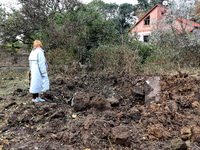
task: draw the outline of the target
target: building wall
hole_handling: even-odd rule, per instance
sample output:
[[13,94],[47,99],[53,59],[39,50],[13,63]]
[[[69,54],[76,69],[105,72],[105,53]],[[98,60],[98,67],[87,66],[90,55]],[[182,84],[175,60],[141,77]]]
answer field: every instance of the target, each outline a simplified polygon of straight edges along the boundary
[[[162,17],[162,12],[164,12],[164,8],[163,6],[160,6],[156,7],[153,11],[152,9],[152,13],[151,11],[149,15],[148,15],[135,26],[137,27],[134,27],[131,31],[132,34],[137,33],[138,33],[139,37],[140,36],[139,40],[142,41],[143,41],[143,37],[149,35],[153,29],[153,27],[156,25],[154,24],[158,25],[160,19],[161,21]],[[144,25],[144,21],[150,14],[150,25]]]
[[19,54],[11,50],[8,50],[0,49],[0,68],[3,67],[28,67],[28,58],[29,54]]
[[138,33],[139,37],[139,41],[144,41],[144,36],[149,36],[151,32],[142,32]]
[[[160,24],[160,22],[165,16],[163,15],[165,11],[165,6],[159,5],[153,10],[138,23],[136,25],[131,31],[131,33],[132,35],[136,33],[139,35],[139,39],[140,41],[144,41],[144,36],[148,36],[155,28],[156,31],[156,27],[168,29],[172,28],[172,25],[169,24],[167,25]],[[186,21],[186,19],[183,19],[175,22],[175,27],[173,24],[173,28],[176,28],[177,33],[178,31],[182,32],[184,28],[186,32],[191,32],[194,28],[191,22],[190,21]],[[150,25],[144,25],[144,21],[150,14]],[[183,20],[186,23],[182,23]]]

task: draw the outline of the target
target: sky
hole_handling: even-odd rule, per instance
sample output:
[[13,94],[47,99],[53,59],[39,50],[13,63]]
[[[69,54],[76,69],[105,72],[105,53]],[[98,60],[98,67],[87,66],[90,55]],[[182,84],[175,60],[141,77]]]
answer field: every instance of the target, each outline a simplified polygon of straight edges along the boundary
[[[102,0],[106,3],[117,3],[119,5],[123,3],[129,3],[134,5],[137,4],[137,0]],[[12,6],[16,6],[17,4],[17,0],[0,0],[0,5],[1,3],[8,7],[12,5]],[[93,0],[79,0],[82,2],[86,4],[92,1]]]

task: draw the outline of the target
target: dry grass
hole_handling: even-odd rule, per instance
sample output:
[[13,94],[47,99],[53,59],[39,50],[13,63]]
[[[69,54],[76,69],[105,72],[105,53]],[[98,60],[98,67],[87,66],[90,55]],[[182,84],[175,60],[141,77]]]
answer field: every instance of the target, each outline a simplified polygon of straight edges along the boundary
[[29,81],[27,71],[11,70],[13,71],[6,71],[0,72],[0,97],[4,97],[12,94],[15,90],[20,88],[21,89],[27,89],[29,86]]

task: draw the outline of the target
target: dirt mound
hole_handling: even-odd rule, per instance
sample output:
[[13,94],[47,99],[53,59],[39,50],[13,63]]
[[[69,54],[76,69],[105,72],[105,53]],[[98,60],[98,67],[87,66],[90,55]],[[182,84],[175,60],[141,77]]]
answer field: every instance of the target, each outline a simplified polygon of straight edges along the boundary
[[[120,74],[111,74],[84,74],[71,76],[67,76],[57,79],[51,80],[51,90],[40,96],[47,101],[43,103],[37,103],[22,101],[23,102],[16,101],[14,97],[8,98],[1,98],[0,124],[1,138],[0,146],[6,149],[85,149],[153,149],[158,150],[177,149],[200,149],[200,95],[200,80],[193,77],[176,75],[172,76],[160,76],[161,94],[159,102],[155,102],[146,107],[145,102],[145,96],[142,88],[149,76],[137,76],[124,73]],[[13,96],[19,96],[25,99],[28,97],[28,89],[22,90],[18,89],[13,92]],[[140,92],[132,89],[140,89]]]

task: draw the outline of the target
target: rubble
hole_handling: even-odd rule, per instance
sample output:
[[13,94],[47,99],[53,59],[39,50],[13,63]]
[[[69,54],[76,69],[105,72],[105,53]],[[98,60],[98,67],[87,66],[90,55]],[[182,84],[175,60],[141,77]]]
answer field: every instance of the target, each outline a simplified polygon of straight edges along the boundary
[[[1,138],[4,142],[0,141],[0,145],[5,149],[18,149],[19,147],[29,149],[35,147],[39,149],[128,149],[152,149],[161,150],[172,149],[176,150],[181,149],[186,149],[197,150],[200,146],[200,130],[199,126],[200,114],[199,95],[200,80],[190,76],[169,75],[151,76],[144,76],[113,73],[107,74],[85,74],[67,75],[54,79],[50,79],[51,83],[51,89],[40,96],[47,101],[43,103],[34,103],[28,101],[29,97],[28,89],[24,89],[15,91],[8,96],[0,100],[0,120]],[[70,104],[73,97],[73,105]],[[4,143],[9,141],[9,145]],[[12,98],[14,93],[15,97]],[[19,95],[20,101],[18,99]]]

